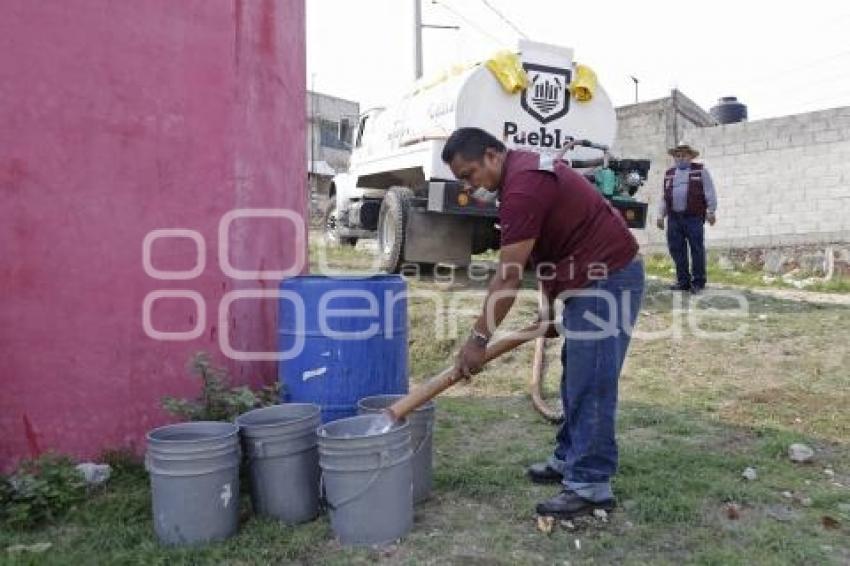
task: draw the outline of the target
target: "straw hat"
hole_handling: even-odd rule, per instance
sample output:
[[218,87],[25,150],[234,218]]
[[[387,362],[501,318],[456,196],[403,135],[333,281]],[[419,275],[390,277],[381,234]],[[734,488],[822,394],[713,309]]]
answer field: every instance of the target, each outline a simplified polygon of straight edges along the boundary
[[672,156],[679,151],[684,151],[690,154],[691,158],[695,158],[699,155],[699,151],[696,150],[686,143],[681,143],[676,146],[668,150],[668,154]]

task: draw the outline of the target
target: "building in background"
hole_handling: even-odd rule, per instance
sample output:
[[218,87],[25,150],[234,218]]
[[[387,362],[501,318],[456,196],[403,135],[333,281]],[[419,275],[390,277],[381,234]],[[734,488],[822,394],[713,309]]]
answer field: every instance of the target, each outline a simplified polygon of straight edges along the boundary
[[311,209],[314,217],[321,215],[324,210],[331,179],[334,175],[348,170],[352,147],[353,133],[356,128],[359,116],[359,103],[352,101],[308,90],[306,95],[307,121],[306,143],[308,160],[308,183],[310,194]]
[[850,106],[754,121],[718,124],[714,117],[680,92],[674,90],[669,97],[617,108],[618,136],[613,153],[652,159],[650,177],[638,197],[650,203],[648,226],[636,234],[647,251],[666,250],[665,232],[654,228],[664,171],[673,164],[666,150],[683,141],[700,151],[699,161],[704,162],[711,172],[718,194],[717,225],[705,228],[707,247],[724,250],[755,248],[811,248],[835,251],[835,262],[850,262]]

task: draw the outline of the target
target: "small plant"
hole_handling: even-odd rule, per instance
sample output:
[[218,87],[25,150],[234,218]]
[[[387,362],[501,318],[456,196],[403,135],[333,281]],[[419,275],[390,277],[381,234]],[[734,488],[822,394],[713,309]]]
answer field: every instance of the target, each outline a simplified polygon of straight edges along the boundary
[[35,459],[22,462],[17,471],[11,475],[0,479],[0,517],[5,524],[15,528],[26,529],[35,527],[47,521],[52,521],[60,517],[85,497],[86,487],[83,476],[75,469],[75,465],[69,458],[52,454],[48,454]]
[[256,392],[245,386],[231,387],[227,370],[213,365],[208,354],[204,352],[198,352],[191,359],[188,365],[191,372],[200,377],[202,382],[201,396],[193,400],[165,396],[162,401],[163,409],[174,415],[192,421],[208,420],[219,421],[230,421],[240,414],[253,408],[271,405],[277,403],[279,398],[279,387],[277,383],[264,387]]

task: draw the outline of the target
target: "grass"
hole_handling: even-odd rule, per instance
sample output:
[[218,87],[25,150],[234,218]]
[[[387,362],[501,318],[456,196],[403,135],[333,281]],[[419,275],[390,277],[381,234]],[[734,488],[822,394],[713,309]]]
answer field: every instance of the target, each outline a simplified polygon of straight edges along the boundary
[[[326,518],[293,528],[253,517],[243,495],[243,520],[238,537],[196,549],[171,549],[158,546],[152,530],[146,474],[140,464],[112,456],[117,465],[114,479],[58,523],[27,532],[0,529],[0,562],[20,564],[355,564],[362,563],[411,564],[845,564],[850,563],[850,446],[850,389],[847,376],[850,310],[745,294],[749,308],[746,331],[736,340],[699,340],[685,327],[681,341],[635,339],[622,376],[619,420],[620,470],[613,483],[621,507],[605,522],[595,519],[577,521],[573,531],[558,525],[549,536],[536,530],[533,503],[554,493],[555,487],[530,485],[524,478],[524,467],[549,455],[556,429],[532,412],[525,382],[530,370],[531,348],[523,348],[496,362],[470,384],[449,390],[438,400],[433,498],[417,507],[413,532],[397,547],[381,550],[339,548]],[[446,366],[480,303],[485,283],[473,281],[438,282],[432,277],[408,283],[413,291],[437,291],[451,301],[435,309],[432,296],[410,299],[410,369],[414,384]],[[638,328],[646,332],[664,329],[678,316],[699,310],[706,318],[703,325],[716,330],[742,320],[726,317],[731,306],[719,299],[678,302],[657,283],[650,284]],[[339,270],[365,270],[370,262],[360,249],[335,249],[327,256],[330,267]],[[795,465],[786,456],[788,444],[803,441],[816,449],[815,464]],[[54,545],[42,555],[13,555],[1,551],[7,546],[49,541]],[[519,304],[506,325],[515,328],[534,315],[532,298]],[[557,347],[550,353],[549,390],[554,390],[558,378]],[[434,325],[440,320],[459,329],[435,338]],[[740,474],[748,466],[757,468],[759,479],[746,482]],[[739,506],[739,518],[730,520],[724,507],[732,501]],[[824,528],[823,516],[838,520],[838,529]]]
[[[733,270],[722,269],[718,262],[718,254],[714,252],[708,252],[706,270],[709,283],[727,284],[747,287],[781,289],[798,289],[793,284],[779,277],[765,280],[763,271],[755,266],[738,266]],[[646,259],[646,270],[648,274],[660,277],[671,282],[675,279],[675,271],[671,258],[666,254],[651,254]],[[839,275],[835,275],[830,281],[819,281],[805,287],[806,291],[830,293],[850,293],[850,278]]]

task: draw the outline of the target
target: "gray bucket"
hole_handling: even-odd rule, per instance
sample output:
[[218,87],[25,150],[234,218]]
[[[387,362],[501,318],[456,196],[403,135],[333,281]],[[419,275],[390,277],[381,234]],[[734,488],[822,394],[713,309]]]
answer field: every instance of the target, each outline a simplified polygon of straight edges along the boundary
[[[430,496],[432,488],[433,452],[433,432],[435,409],[434,402],[429,402],[415,410],[407,416],[411,429],[412,460],[413,476],[413,497],[414,503],[422,502]],[[369,414],[380,413],[402,397],[404,395],[380,395],[363,398],[358,403],[358,414]]]
[[330,516],[331,526],[341,543],[351,545],[386,545],[406,535],[412,527],[413,517],[411,450],[410,443],[410,425],[405,421],[385,433],[370,435],[365,434],[380,416],[362,415],[339,420],[321,426],[318,431],[320,463],[325,497]]
[[231,423],[202,421],[169,425],[152,430],[147,435],[146,467],[150,475],[151,485],[154,529],[160,541],[166,544],[187,545],[228,538],[237,532],[239,517],[239,470],[240,456],[238,428]]
[[251,499],[255,513],[275,518],[290,524],[296,524],[314,519],[319,514],[319,468],[316,429],[321,423],[321,410],[318,405],[293,403],[279,405],[253,410],[237,417],[236,422],[239,427],[243,449],[249,464],[251,483]]

